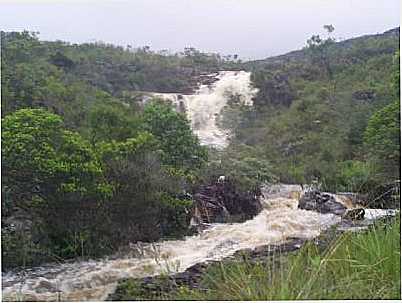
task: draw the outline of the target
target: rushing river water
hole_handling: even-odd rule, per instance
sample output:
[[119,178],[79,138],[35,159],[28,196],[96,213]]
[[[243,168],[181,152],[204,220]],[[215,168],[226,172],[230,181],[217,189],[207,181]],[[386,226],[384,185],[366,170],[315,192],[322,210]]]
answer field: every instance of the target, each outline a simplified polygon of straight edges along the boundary
[[[253,248],[263,245],[284,243],[290,238],[313,238],[329,227],[340,222],[341,218],[332,214],[324,214],[298,209],[298,200],[303,191],[298,185],[277,185],[263,189],[263,210],[254,218],[243,223],[225,224],[214,224],[200,234],[183,240],[167,241],[144,245],[136,245],[132,247],[132,252],[123,257],[101,259],[101,260],[48,265],[27,269],[23,271],[11,271],[2,275],[3,300],[48,301],[70,301],[105,300],[109,293],[113,292],[119,280],[128,277],[141,277],[170,272],[180,272],[197,263],[209,260],[219,260],[231,255],[240,249]],[[226,146],[230,134],[218,128],[215,119],[227,102],[229,94],[234,92],[244,104],[251,104],[252,98],[256,91],[250,84],[250,74],[245,72],[222,72],[217,75],[217,81],[210,86],[201,86],[195,95],[181,96],[174,94],[158,94],[169,99],[179,106],[182,101],[195,132],[203,143],[221,148]],[[367,211],[368,222],[386,214],[381,211]],[[353,206],[336,196],[336,198],[347,207]]]
[[[278,185],[263,190],[264,196],[262,200],[263,210],[254,218],[243,223],[223,224],[213,224],[210,228],[195,236],[189,237],[183,240],[166,241],[134,247],[132,254],[114,259],[58,264],[52,264],[23,271],[5,273],[2,278],[3,300],[55,301],[59,300],[68,301],[105,300],[109,293],[113,292],[117,285],[118,280],[127,277],[141,277],[170,272],[180,272],[197,263],[209,260],[219,260],[231,255],[240,249],[253,248],[263,245],[284,243],[290,238],[298,238],[309,239],[317,236],[324,230],[341,221],[341,217],[331,214],[322,214],[312,211],[298,209],[298,199],[302,192],[301,187],[296,185]],[[386,215],[387,211],[379,210],[367,210],[367,224],[379,217]],[[336,197],[339,202],[343,201]]]
[[309,238],[317,236],[324,229],[333,224],[339,222],[340,218],[330,214],[323,215],[315,212],[297,209],[297,198],[302,190],[297,186],[284,186],[277,193],[267,193],[263,200],[264,210],[253,219],[243,223],[231,224],[215,224],[200,234],[178,241],[167,241],[144,246],[139,249],[133,248],[137,252],[135,257],[131,256],[115,259],[72,263],[39,267],[23,272],[11,272],[3,275],[3,300],[16,300],[20,299],[29,300],[104,300],[114,289],[118,280],[125,277],[140,277],[156,274],[167,271],[182,271],[190,266],[203,261],[221,259],[232,254],[240,249],[251,248],[270,243],[276,244],[284,241],[289,237]]

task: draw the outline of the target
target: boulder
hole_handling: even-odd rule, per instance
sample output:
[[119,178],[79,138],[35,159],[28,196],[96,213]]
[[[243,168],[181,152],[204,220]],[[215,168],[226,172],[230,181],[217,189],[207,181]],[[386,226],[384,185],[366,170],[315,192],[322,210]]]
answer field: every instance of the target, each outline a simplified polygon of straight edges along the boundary
[[317,190],[312,190],[307,192],[303,195],[299,201],[299,208],[302,209],[316,211],[320,213],[331,213],[337,215],[343,215],[346,211],[346,207],[342,204],[336,201],[332,195],[325,193],[323,193]]
[[366,101],[372,101],[375,97],[375,92],[371,90],[358,90],[360,91],[355,91],[352,95],[355,100]]
[[365,215],[365,210],[362,208],[356,208],[354,209],[350,209],[346,211],[342,218],[344,219],[355,220],[363,220]]
[[263,209],[257,194],[249,192],[244,192],[237,189],[234,183],[229,180],[221,177],[220,179],[209,184],[200,186],[194,195],[195,205],[193,213],[193,222],[197,224],[206,223],[220,223],[227,222],[242,221],[250,219],[256,215]]

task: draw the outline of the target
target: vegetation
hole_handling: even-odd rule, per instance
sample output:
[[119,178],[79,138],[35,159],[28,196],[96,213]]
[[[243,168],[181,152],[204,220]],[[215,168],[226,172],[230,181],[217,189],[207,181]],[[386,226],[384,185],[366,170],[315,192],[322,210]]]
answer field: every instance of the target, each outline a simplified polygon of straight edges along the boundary
[[241,153],[239,146],[246,145],[249,153],[259,160],[270,164],[271,168],[270,173],[284,183],[309,183],[316,179],[322,184],[324,189],[332,191],[356,191],[367,194],[373,197],[381,195],[386,182],[399,179],[400,150],[399,135],[400,124],[399,109],[399,82],[399,29],[391,30],[383,34],[364,37],[338,42],[331,37],[334,27],[327,25],[329,35],[327,39],[316,35],[309,39],[305,49],[277,57],[245,63],[245,67],[251,70],[253,83],[259,90],[254,102],[254,109],[243,112],[235,130],[235,137],[229,149]]
[[179,237],[187,234],[192,206],[191,196],[183,194],[190,191],[198,172],[207,162],[207,153],[193,134],[186,118],[168,106],[156,101],[143,105],[140,91],[172,91],[191,90],[194,84],[193,77],[204,72],[214,71],[234,63],[217,55],[207,55],[189,47],[181,54],[155,53],[147,47],[137,49],[117,47],[101,43],[77,45],[60,42],[40,42],[35,32],[24,32],[1,33],[2,57],[2,199],[3,269],[74,257],[100,256],[114,251],[131,242],[157,240],[163,237]]
[[311,242],[303,247],[300,251],[288,255],[278,254],[261,261],[254,261],[245,257],[242,261],[238,260],[227,261],[215,265],[211,265],[203,276],[198,289],[193,289],[183,286],[168,293],[144,293],[133,281],[129,280],[119,286],[119,292],[122,300],[194,300],[198,301],[209,300],[231,300],[248,301],[261,300],[265,301],[290,300],[340,300],[361,299],[380,300],[393,299],[401,299],[400,268],[400,217],[390,225],[379,223],[372,230],[360,233],[348,232],[334,239],[328,247],[321,249]]

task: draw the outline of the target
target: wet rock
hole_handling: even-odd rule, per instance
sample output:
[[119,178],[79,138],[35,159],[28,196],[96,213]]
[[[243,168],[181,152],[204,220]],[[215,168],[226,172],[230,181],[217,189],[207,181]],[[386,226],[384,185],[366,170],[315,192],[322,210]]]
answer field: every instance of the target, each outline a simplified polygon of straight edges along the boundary
[[58,292],[58,290],[56,286],[52,282],[42,279],[38,284],[36,288],[36,291],[39,293],[54,292]]
[[370,90],[358,90],[353,93],[353,95],[352,95],[355,100],[366,101],[372,101],[375,97],[376,95],[374,91]]
[[350,209],[346,211],[342,218],[344,219],[355,220],[363,220],[365,215],[365,210],[362,208],[358,208],[354,209]]
[[197,224],[206,223],[241,222],[250,219],[256,215],[263,209],[256,193],[238,191],[234,183],[229,180],[222,178],[210,184],[201,186],[194,195],[195,205],[193,219]]
[[299,201],[299,208],[302,209],[316,211],[320,213],[331,213],[337,215],[343,215],[346,211],[346,207],[342,204],[336,201],[332,195],[325,193],[323,193],[317,190],[312,190],[307,192],[303,195]]

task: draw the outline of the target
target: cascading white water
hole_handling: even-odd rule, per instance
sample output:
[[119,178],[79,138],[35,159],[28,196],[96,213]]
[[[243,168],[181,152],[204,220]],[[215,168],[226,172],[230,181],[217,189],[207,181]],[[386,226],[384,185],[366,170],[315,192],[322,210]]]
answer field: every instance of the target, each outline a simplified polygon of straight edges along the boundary
[[[134,248],[131,256],[93,261],[68,263],[64,264],[52,264],[23,271],[5,273],[2,277],[3,300],[46,301],[70,301],[105,300],[109,294],[113,292],[120,279],[130,277],[142,277],[166,273],[180,272],[195,264],[210,260],[219,260],[229,256],[241,249],[253,248],[264,245],[285,243],[289,238],[298,238],[309,239],[317,236],[325,229],[341,221],[341,217],[331,214],[322,214],[312,211],[298,209],[298,200],[302,192],[301,187],[296,185],[278,185],[273,187],[263,189],[264,198],[262,200],[263,210],[254,218],[243,223],[223,224],[215,224],[200,234],[183,240],[165,241]],[[392,214],[384,210],[369,211],[368,224],[379,217]]]
[[230,135],[230,130],[221,129],[217,126],[216,119],[232,97],[236,98],[239,103],[246,105],[252,105],[252,99],[258,90],[251,85],[250,76],[250,72],[240,71],[223,71],[215,75],[210,76],[218,79],[211,85],[201,85],[194,95],[183,95],[171,93],[167,94],[158,93],[152,95],[163,98],[168,99],[179,109],[184,109],[191,123],[192,128],[195,134],[199,137],[201,144],[212,146],[219,149],[227,146]]
[[104,300],[110,292],[114,290],[119,279],[127,277],[142,277],[156,274],[166,271],[168,267],[173,272],[180,272],[197,263],[209,260],[218,260],[231,255],[240,249],[253,248],[262,245],[283,243],[288,237],[309,238],[317,236],[324,229],[335,223],[339,222],[340,218],[331,214],[320,214],[316,212],[297,209],[298,203],[297,196],[301,193],[301,188],[293,186],[283,186],[279,192],[274,195],[267,193],[263,201],[264,208],[262,212],[253,219],[243,223],[227,224],[215,224],[210,228],[199,235],[189,237],[184,240],[166,241],[143,247],[142,257],[128,257],[111,260],[104,260],[56,265],[34,268],[24,273],[20,272],[11,272],[3,275],[3,300],[38,300],[42,301],[69,300]]

